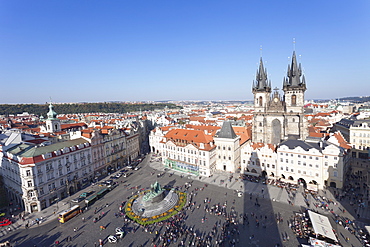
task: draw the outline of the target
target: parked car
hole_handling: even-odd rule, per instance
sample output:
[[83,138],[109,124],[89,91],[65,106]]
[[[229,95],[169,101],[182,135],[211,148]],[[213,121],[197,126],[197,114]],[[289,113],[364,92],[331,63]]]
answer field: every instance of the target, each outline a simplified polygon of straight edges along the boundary
[[128,169],[132,169],[133,168],[130,164],[130,166],[125,167]]
[[93,191],[89,191],[87,192],[83,192],[83,193],[79,195],[79,197],[84,198],[88,197],[89,195],[93,193]]
[[134,170],[136,171],[140,169],[142,167],[135,167]]
[[79,203],[81,201],[85,199],[81,197],[78,197],[71,200],[73,203]]

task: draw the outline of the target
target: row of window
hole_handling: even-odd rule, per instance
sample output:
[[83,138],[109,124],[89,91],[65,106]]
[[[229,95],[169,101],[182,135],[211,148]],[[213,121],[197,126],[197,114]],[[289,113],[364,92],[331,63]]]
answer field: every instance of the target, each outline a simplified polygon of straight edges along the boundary
[[[288,172],[294,173],[294,169],[290,168],[290,170],[288,166],[287,168],[286,166],[285,171]],[[297,170],[298,174],[302,174],[301,173],[304,175],[307,175],[307,172],[305,171],[298,170],[298,172]],[[315,176],[318,177],[319,177],[319,173],[315,173]],[[312,176],[312,172],[310,170],[309,175]],[[282,172],[284,169],[284,167],[281,167]]]
[[[358,141],[361,145],[362,143],[365,145],[367,144],[365,143],[370,144],[370,140],[360,139]],[[356,141],[356,139],[352,139],[354,140],[351,142],[355,143]]]
[[[248,165],[256,166],[260,166],[260,164],[260,162],[248,161]],[[268,162],[266,165],[267,168],[270,168],[270,164]],[[271,168],[274,169],[275,169],[275,165],[273,164],[271,164]],[[265,167],[265,162],[264,164],[263,162],[261,166],[264,167]],[[244,165],[246,162],[246,160],[243,160]]]
[[[301,158],[306,159],[313,159],[313,156],[309,156],[303,155],[302,156],[299,154],[296,156],[299,158],[303,157]],[[319,157],[318,156],[314,156],[315,158],[315,160],[319,160]],[[326,159],[328,159],[328,156],[326,155],[323,157]],[[293,157],[294,157],[294,154],[291,153],[290,156]],[[337,160],[337,158],[338,157],[334,156],[334,160]],[[287,153],[285,153],[285,156],[289,156],[289,154]],[[281,156],[284,156],[284,153],[280,153]]]
[[[226,156],[223,156],[223,160],[226,160]],[[228,156],[228,160],[231,160],[231,156]],[[218,158],[221,159],[221,156],[219,154]]]
[[166,152],[166,156],[168,156],[170,158],[174,159],[178,158],[176,159],[180,161],[186,162],[197,165],[199,162],[199,166],[200,165],[206,166],[206,161],[204,160],[200,160],[187,157],[177,155],[177,158],[175,154],[167,154]]
[[[223,145],[222,150],[226,150],[226,147],[224,146]],[[230,151],[231,151],[231,147],[228,147],[227,150]],[[221,148],[219,145],[218,147],[219,151]]]
[[[191,150],[183,148],[168,146],[167,148],[171,150],[177,151],[179,152],[183,152],[187,153],[186,152],[190,154],[195,154],[196,156],[197,152],[196,150]],[[202,155],[202,153],[204,157],[206,152],[199,151],[199,155]]]
[[363,137],[367,137],[370,138],[370,133],[359,133],[353,132],[353,136]]

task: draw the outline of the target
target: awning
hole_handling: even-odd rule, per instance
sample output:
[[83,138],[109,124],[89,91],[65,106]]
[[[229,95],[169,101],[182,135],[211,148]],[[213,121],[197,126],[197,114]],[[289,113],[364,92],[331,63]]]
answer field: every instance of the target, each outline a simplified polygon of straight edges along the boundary
[[311,245],[307,245],[305,246],[316,247],[342,247],[339,245],[331,244],[321,240],[319,240],[311,237],[309,238]]
[[317,192],[318,190],[317,185],[311,184],[307,184],[307,189],[313,191]]
[[365,228],[370,235],[370,226],[365,226]]
[[319,234],[323,236],[331,239],[335,241],[338,241],[334,233],[328,217],[315,213],[309,210],[308,212],[309,214],[310,219],[312,223],[315,234]]

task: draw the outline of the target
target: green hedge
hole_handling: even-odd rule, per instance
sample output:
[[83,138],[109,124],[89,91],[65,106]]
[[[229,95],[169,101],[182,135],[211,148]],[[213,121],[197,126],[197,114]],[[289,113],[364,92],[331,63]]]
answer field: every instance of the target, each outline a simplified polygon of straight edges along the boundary
[[178,194],[179,198],[179,199],[176,205],[171,209],[159,215],[147,218],[136,215],[132,210],[132,204],[139,196],[140,195],[144,194],[150,190],[145,190],[147,191],[142,192],[131,197],[128,201],[125,206],[125,212],[128,217],[134,221],[142,225],[147,225],[166,220],[177,214],[180,210],[182,210],[185,205],[187,200],[187,196],[186,193],[178,191],[174,191]]

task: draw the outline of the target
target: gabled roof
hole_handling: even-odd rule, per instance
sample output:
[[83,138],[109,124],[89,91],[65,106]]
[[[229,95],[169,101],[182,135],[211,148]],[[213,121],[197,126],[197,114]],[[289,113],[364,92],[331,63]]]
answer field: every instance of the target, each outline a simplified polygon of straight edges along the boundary
[[321,148],[319,142],[310,142],[299,140],[289,139],[287,140],[282,142],[279,146],[280,147],[284,145],[288,147],[290,149],[295,149],[296,147],[300,147],[304,150],[307,151],[311,149],[316,149],[320,151],[324,149],[324,148],[329,145],[324,142],[321,144],[323,145]]
[[[204,150],[210,150],[216,147],[212,143],[214,138],[210,135],[206,135],[203,131],[199,130],[183,129],[172,129],[163,137],[167,140],[162,141],[162,143],[167,143],[165,142],[171,141],[176,145],[183,146],[191,144],[199,149]],[[199,148],[202,146],[199,144],[204,144],[204,148]]]
[[32,145],[24,143],[17,146],[8,150],[11,153],[21,157],[35,157],[44,154],[48,153],[62,149],[66,147],[71,147],[80,144],[87,143],[88,141],[82,138],[61,142],[58,142],[50,145],[44,146],[40,146]]
[[220,131],[217,133],[215,137],[219,138],[234,139],[237,137],[237,136],[234,131],[232,127],[231,122],[227,121],[224,121],[223,125]]
[[276,147],[272,144],[266,144],[258,142],[254,142],[250,145],[254,150],[259,149],[260,149],[266,146],[268,148],[274,151],[275,151]]
[[233,129],[235,133],[239,136],[240,136],[240,145],[251,139],[251,127],[244,127],[238,126],[234,126]]

